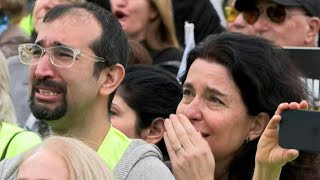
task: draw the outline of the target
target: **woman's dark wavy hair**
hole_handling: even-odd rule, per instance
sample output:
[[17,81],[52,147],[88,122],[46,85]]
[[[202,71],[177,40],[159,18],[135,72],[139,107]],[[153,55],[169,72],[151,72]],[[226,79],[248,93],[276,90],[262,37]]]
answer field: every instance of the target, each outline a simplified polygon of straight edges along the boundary
[[[283,102],[299,102],[307,97],[307,91],[299,77],[300,73],[280,47],[276,46],[267,40],[257,37],[236,33],[223,33],[218,35],[210,35],[201,43],[189,53],[187,60],[187,69],[185,75],[180,78],[181,82],[185,81],[189,69],[193,62],[198,58],[210,62],[218,63],[226,67],[235,83],[240,90],[240,94],[249,115],[257,115],[261,112],[267,113],[271,118],[274,114],[279,104]],[[229,171],[229,179],[251,179],[254,168],[255,156],[258,139],[245,143],[236,156],[231,164]]]
[[[117,92],[123,99],[128,106],[134,110],[137,115],[136,131],[140,136],[141,131],[151,126],[153,120],[160,117],[165,119],[171,114],[176,112],[176,109],[179,103],[182,98],[182,90],[181,86],[173,75],[160,67],[143,65],[134,65],[126,69],[126,75],[123,81],[119,87]],[[164,158],[168,158],[168,154],[163,140],[163,138],[157,145],[163,154]]]

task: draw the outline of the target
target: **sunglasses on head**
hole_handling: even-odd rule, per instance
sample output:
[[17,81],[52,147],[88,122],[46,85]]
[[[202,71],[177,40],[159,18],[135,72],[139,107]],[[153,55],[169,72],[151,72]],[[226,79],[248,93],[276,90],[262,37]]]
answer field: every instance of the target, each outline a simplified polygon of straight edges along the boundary
[[[267,16],[272,22],[277,23],[279,24],[284,22],[285,21],[288,14],[286,7],[281,5],[275,4],[271,4],[266,7],[267,8],[262,9],[257,7],[251,10],[246,10],[243,12],[243,16],[245,20],[248,24],[253,25],[259,18],[259,16],[263,14],[265,9],[265,11]],[[293,15],[295,14],[290,14]]]

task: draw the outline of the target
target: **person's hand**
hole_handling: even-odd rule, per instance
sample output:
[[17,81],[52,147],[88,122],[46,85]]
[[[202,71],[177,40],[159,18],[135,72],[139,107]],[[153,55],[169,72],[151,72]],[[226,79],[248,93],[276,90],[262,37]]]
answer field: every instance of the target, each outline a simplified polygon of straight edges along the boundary
[[[274,116],[271,119],[263,133],[260,138],[257,148],[256,157],[255,162],[256,160],[256,165],[253,179],[278,179],[280,175],[281,169],[286,163],[292,161],[297,158],[299,154],[298,150],[292,149],[285,149],[279,146],[278,139],[279,136],[278,129],[281,118],[281,114],[283,110],[290,109],[307,109],[308,105],[306,101],[302,101],[300,104],[293,102],[289,104],[285,103],[280,104],[277,109]],[[265,177],[264,175],[268,175],[270,177]]]
[[170,115],[169,119],[165,119],[165,125],[166,131],[164,134],[164,138],[168,153],[171,161],[173,174],[177,180],[212,180],[214,177],[214,173],[215,163],[213,155],[209,146],[207,142],[196,129],[192,125],[187,117],[181,114],[177,115]]

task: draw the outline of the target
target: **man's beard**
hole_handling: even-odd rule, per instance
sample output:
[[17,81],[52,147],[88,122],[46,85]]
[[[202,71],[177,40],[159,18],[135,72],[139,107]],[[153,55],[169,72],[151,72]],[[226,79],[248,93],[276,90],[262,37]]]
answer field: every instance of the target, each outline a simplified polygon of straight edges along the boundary
[[[31,91],[31,95],[29,101],[29,105],[32,112],[35,117],[40,120],[55,120],[59,119],[65,115],[67,111],[66,90],[67,92],[65,84],[59,83],[45,79],[40,80],[36,78],[33,82]],[[59,106],[53,109],[48,108],[44,105],[40,105],[35,103],[35,98],[34,98],[36,91],[35,87],[40,85],[53,88],[59,91],[63,96],[62,104]]]

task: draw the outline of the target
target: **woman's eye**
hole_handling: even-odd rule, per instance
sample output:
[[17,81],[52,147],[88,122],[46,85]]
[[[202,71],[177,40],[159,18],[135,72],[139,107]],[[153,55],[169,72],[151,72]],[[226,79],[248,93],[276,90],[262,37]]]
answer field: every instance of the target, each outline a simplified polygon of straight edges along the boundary
[[218,103],[224,105],[224,104],[220,99],[215,96],[210,96],[209,99],[210,102],[214,103]]
[[187,89],[184,89],[183,91],[183,95],[186,96],[191,96],[191,91]]
[[110,111],[110,116],[114,116],[118,114],[113,110]]

